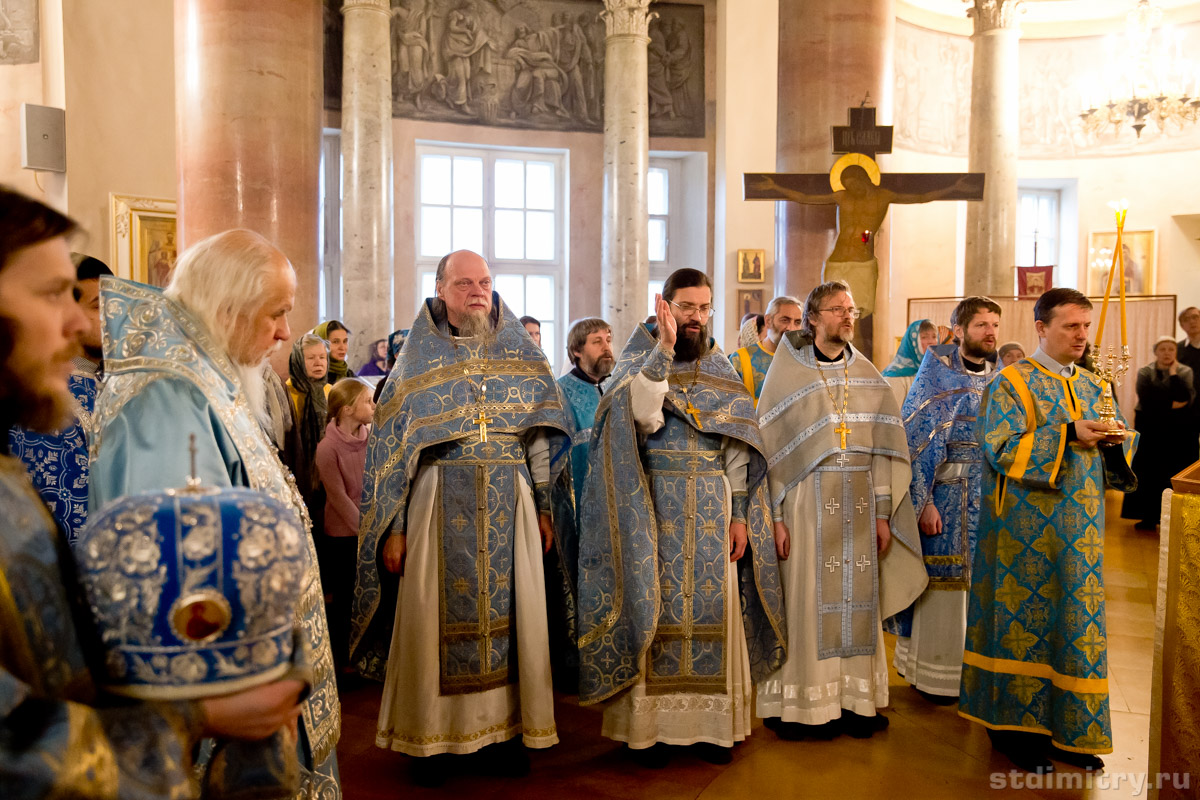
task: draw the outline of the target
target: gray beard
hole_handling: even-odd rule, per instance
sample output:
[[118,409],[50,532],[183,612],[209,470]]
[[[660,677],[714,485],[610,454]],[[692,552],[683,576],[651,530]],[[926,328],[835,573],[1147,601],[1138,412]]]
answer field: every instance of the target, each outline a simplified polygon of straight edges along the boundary
[[486,312],[466,312],[462,320],[462,324],[457,326],[459,336],[469,338],[481,336],[491,332],[492,330],[490,311]]

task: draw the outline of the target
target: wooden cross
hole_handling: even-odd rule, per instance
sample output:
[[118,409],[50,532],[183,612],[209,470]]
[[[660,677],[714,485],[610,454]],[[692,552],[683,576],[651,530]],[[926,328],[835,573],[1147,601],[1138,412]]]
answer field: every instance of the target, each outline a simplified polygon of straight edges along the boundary
[[865,571],[866,567],[871,565],[871,562],[863,553],[855,563],[861,574],[861,572]]
[[847,437],[852,431],[846,424],[844,420],[840,422],[838,427],[835,427],[834,432],[840,436],[840,446],[842,450],[845,450],[847,446],[846,441]]
[[[875,258],[874,240],[891,203],[916,204],[941,200],[983,200],[984,173],[928,173],[882,174],[874,159],[877,154],[891,152],[892,126],[876,126],[875,109],[867,106],[865,99],[862,107],[849,109],[849,126],[833,126],[833,153],[842,155],[829,173],[807,174],[771,173],[745,173],[744,178],[744,200],[790,201],[806,205],[835,205],[837,209],[837,238],[833,251],[824,257],[827,262],[838,265],[871,263]],[[866,301],[863,295],[874,294],[875,273],[851,282],[854,297],[862,304]],[[870,353],[870,316],[860,323],[863,349]],[[841,265],[831,271],[828,265],[822,273],[823,281],[843,276]]]
[[486,417],[482,408],[480,408],[476,419],[471,420],[472,424],[476,424],[479,430],[480,440],[483,443],[488,442],[487,433],[487,426],[494,421],[492,418]]

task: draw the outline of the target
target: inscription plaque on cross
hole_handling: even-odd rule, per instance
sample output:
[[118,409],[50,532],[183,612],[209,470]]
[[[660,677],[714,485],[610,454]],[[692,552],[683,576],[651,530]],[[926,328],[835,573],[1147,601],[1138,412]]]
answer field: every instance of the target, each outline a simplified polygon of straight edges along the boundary
[[[864,319],[874,312],[879,269],[874,250],[875,237],[892,203],[917,204],[941,200],[979,200],[983,199],[984,173],[882,173],[873,157],[891,152],[893,128],[877,125],[875,110],[864,102],[861,107],[849,109],[849,125],[832,127],[833,153],[840,156],[828,174],[748,173],[744,174],[744,199],[786,201],[812,205],[837,205],[837,239],[833,251],[825,257],[822,281],[841,279],[849,283],[855,305],[862,309]],[[869,320],[865,320],[858,336],[865,352],[870,353]]]

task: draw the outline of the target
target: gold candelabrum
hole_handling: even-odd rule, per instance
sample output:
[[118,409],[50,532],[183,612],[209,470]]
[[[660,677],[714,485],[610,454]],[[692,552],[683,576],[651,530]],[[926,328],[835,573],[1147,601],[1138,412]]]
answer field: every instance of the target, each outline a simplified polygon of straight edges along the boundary
[[[1121,441],[1127,436],[1123,426],[1118,422],[1113,388],[1119,386],[1130,367],[1131,357],[1127,341],[1124,262],[1123,231],[1129,203],[1125,199],[1108,204],[1115,210],[1117,233],[1112,265],[1109,272],[1094,349],[1093,370],[1102,381],[1103,387],[1096,409],[1098,420],[1106,424],[1114,433],[1111,439]],[[1121,347],[1119,355],[1114,346],[1110,345],[1106,354],[1101,347],[1114,276],[1118,279]]]

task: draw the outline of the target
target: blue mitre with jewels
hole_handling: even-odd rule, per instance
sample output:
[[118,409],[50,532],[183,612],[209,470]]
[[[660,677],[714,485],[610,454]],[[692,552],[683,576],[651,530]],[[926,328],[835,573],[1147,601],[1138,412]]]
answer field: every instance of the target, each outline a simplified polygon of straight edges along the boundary
[[282,678],[308,656],[295,652],[296,607],[309,563],[302,522],[291,509],[261,492],[240,488],[213,489],[190,482],[186,488],[135,494],[110,503],[93,518],[74,549],[82,582],[105,651],[104,672],[97,678],[108,691],[125,696],[163,700],[195,699],[238,691]]

